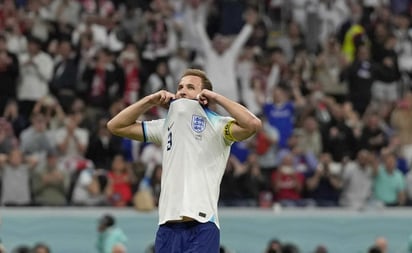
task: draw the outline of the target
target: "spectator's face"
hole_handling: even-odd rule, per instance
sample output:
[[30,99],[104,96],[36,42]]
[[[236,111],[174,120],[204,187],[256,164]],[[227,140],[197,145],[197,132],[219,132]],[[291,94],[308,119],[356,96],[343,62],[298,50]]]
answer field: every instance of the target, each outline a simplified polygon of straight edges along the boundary
[[285,101],[286,97],[285,93],[282,89],[278,88],[275,88],[273,91],[273,100],[275,103],[279,103]]
[[310,117],[306,119],[304,124],[304,128],[309,132],[313,132],[313,131],[317,130],[317,123],[315,119],[311,117]]
[[213,45],[215,50],[220,54],[221,54],[225,51],[229,44],[228,39],[221,35],[216,35],[213,41]]
[[46,120],[44,116],[39,114],[40,115],[35,115],[32,119],[32,124],[35,130],[39,132],[46,130]]
[[368,50],[367,46],[360,46],[358,50],[358,59],[362,61],[363,60],[368,60],[369,58],[369,48]]
[[71,52],[71,46],[69,42],[61,42],[61,44],[59,46],[59,53],[65,58],[69,57]]
[[368,151],[364,150],[363,150],[359,151],[359,152],[357,156],[357,161],[362,167],[366,165],[369,161],[370,156],[369,155]]
[[57,155],[56,155],[52,154],[54,155],[50,155],[47,157],[47,161],[49,168],[47,169],[54,170],[56,167],[58,159]]
[[28,50],[29,54],[34,55],[38,53],[40,49],[39,45],[35,42],[29,42],[28,45]]
[[377,129],[379,125],[379,118],[377,116],[373,115],[372,117],[371,115],[368,121],[368,127],[371,129]]
[[9,161],[12,166],[17,166],[21,164],[23,159],[23,156],[20,150],[16,149],[12,151],[11,151],[9,155]]
[[396,164],[397,162],[395,156],[391,155],[387,155],[384,160],[385,167],[388,172],[393,172],[396,168]]
[[165,76],[167,73],[167,68],[166,63],[162,62],[163,63],[159,63],[159,65],[157,67],[156,72],[161,76]]
[[125,168],[125,162],[122,156],[118,155],[119,156],[115,156],[115,157],[112,164],[113,171],[117,171],[120,172],[124,170]]

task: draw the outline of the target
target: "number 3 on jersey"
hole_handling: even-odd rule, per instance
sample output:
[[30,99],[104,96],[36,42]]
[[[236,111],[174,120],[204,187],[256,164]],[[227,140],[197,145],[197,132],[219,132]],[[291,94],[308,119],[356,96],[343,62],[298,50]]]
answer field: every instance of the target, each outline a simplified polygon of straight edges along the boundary
[[167,139],[167,145],[166,147],[168,152],[171,148],[172,146],[172,132],[169,132]]

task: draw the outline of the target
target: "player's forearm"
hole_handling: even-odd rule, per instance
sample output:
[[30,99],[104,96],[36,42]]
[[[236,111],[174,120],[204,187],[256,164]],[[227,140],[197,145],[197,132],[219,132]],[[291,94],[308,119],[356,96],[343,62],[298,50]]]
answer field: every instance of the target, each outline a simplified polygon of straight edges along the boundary
[[252,134],[258,131],[261,127],[261,122],[259,118],[258,118],[245,107],[244,106],[229,99],[221,95],[217,95],[216,100],[216,102],[220,105],[235,119],[237,124],[242,128],[246,130]]
[[136,123],[137,118],[138,118],[155,105],[151,102],[150,95],[145,97],[133,104],[125,108],[108,122],[107,126],[110,131],[115,132],[117,128],[118,129],[121,129],[129,126]]

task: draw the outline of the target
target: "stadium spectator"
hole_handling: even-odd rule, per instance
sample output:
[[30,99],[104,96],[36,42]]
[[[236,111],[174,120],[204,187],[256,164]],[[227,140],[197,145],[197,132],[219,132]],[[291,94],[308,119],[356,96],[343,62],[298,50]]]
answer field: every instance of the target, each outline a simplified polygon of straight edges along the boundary
[[14,134],[14,132],[11,124],[4,118],[0,118],[0,154],[7,154],[14,148],[18,146],[18,139]]
[[10,99],[7,103],[3,114],[2,117],[9,122],[12,126],[14,133],[15,137],[20,137],[21,132],[27,127],[31,124],[30,123],[29,119],[24,118],[19,112],[19,106],[17,101],[13,99]]
[[0,83],[3,83],[0,87],[0,114],[3,114],[5,108],[8,101],[12,99],[16,99],[17,93],[17,87],[18,89],[17,82],[20,74],[19,71],[19,65],[17,55],[11,52],[7,48],[7,39],[5,35],[0,35]]
[[339,104],[335,103],[331,103],[328,105],[331,117],[330,122],[323,127],[322,132],[323,147],[323,151],[331,154],[334,161],[341,162],[348,159],[353,159],[356,153],[355,146],[356,148],[356,141],[354,132],[352,128],[348,125],[348,121],[346,121],[343,106]]
[[117,226],[117,221],[111,214],[106,214],[99,218],[97,227],[98,233],[97,241],[96,246],[99,253],[112,253],[114,247],[118,244],[123,244],[123,245],[127,242],[128,238],[127,237],[121,228]]
[[72,102],[78,95],[77,79],[78,75],[78,62],[76,62],[74,49],[72,44],[70,40],[66,39],[61,39],[60,41],[56,42],[57,44],[56,54],[54,58],[54,63],[53,74],[50,83],[50,92],[56,97],[63,108],[67,112],[69,107]]
[[[66,114],[63,107],[61,106],[60,101],[51,95],[47,95],[36,102],[33,109],[32,115],[37,114],[43,114],[45,118],[46,127],[49,132],[53,133],[56,129],[63,126]],[[50,139],[53,140],[53,138]]]
[[282,244],[281,243],[278,239],[274,238],[269,241],[269,242],[266,249],[265,248],[265,253],[281,253],[282,248]]
[[31,35],[28,39],[28,48],[27,53],[20,55],[19,58],[20,69],[19,88],[17,93],[17,97],[19,102],[20,113],[27,119],[29,118],[35,104],[40,99],[48,95],[49,93],[49,86],[48,82],[51,80],[53,73],[53,62],[50,55],[42,51],[42,47],[43,41]]
[[275,127],[279,132],[279,139],[278,144],[279,148],[283,148],[287,146],[287,142],[290,136],[292,135],[294,127],[296,107],[303,106],[305,103],[300,91],[297,87],[293,87],[292,90],[293,99],[289,97],[289,93],[286,87],[280,86],[276,86],[273,90],[266,93],[262,93],[258,94],[258,101],[262,106],[263,114],[271,126]]
[[20,138],[20,147],[22,151],[25,155],[37,155],[40,159],[44,159],[47,152],[54,148],[53,137],[53,133],[47,129],[47,125],[48,123],[44,114],[40,113],[35,113],[31,115],[31,126],[22,131]]
[[409,167],[412,166],[412,123],[408,119],[412,117],[412,92],[408,91],[410,92],[405,93],[403,97],[397,104],[392,113],[390,123],[399,136],[400,141],[401,143],[402,155],[407,161]]
[[404,205],[406,201],[405,184],[405,179],[402,173],[398,170],[396,160],[396,155],[389,153],[383,155],[383,162],[378,166],[374,167],[374,181],[373,192],[375,198],[383,203],[387,206],[400,206]]
[[105,193],[107,197],[108,203],[113,206],[121,207],[123,206],[127,206],[131,204],[132,197],[131,184],[136,180],[133,175],[131,171],[130,164],[127,163],[122,155],[115,155],[112,160],[111,166],[107,176],[108,181],[105,189]]
[[231,43],[228,38],[220,34],[214,35],[212,42],[209,38],[206,32],[205,23],[196,22],[196,27],[198,35],[200,38],[201,51],[204,58],[204,68],[210,77],[211,81],[215,86],[214,88],[216,92],[237,102],[240,101],[237,87],[236,70],[236,63],[242,48],[251,34],[254,26],[256,24],[258,17],[256,10],[252,9],[245,10],[246,23],[240,32]]
[[57,148],[61,155],[63,159],[76,159],[83,156],[87,150],[89,138],[89,132],[87,128],[82,128],[79,126],[82,115],[78,113],[70,113],[66,115],[65,122],[65,126],[58,128],[55,132],[55,136],[56,144]]
[[101,170],[96,170],[93,164],[89,161],[85,168],[75,171],[70,177],[72,189],[69,189],[68,196],[69,201],[72,205],[81,206],[98,206],[107,204],[106,198],[99,179],[100,177],[104,177],[107,175]]
[[113,52],[106,48],[101,48],[96,54],[96,59],[93,61],[89,61],[82,75],[82,80],[85,84],[85,88],[83,96],[87,106],[86,115],[89,120],[93,122],[105,114],[107,109],[114,100],[121,98],[124,91],[124,71],[114,60]]
[[33,247],[32,252],[35,253],[51,253],[51,250],[49,246],[44,243],[38,243]]
[[303,200],[304,178],[303,174],[297,171],[294,166],[294,162],[292,154],[286,154],[282,159],[277,169],[272,173],[271,178],[271,185],[272,191],[274,195],[274,201],[278,202],[284,206],[305,206],[306,202]]
[[127,43],[123,50],[118,57],[118,61],[124,72],[125,79],[123,99],[126,105],[129,105],[141,97],[142,88],[141,79],[141,66],[138,49],[134,43],[130,42],[131,43]]
[[320,52],[315,61],[315,69],[314,71],[315,79],[321,84],[322,90],[327,96],[332,96],[336,101],[342,103],[347,95],[347,83],[343,82],[340,78],[341,73],[348,63],[347,63],[346,59],[341,50],[340,45],[336,37],[331,36],[325,40]]
[[257,155],[257,159],[262,172],[267,180],[276,168],[279,162],[277,156],[278,148],[279,134],[278,129],[269,124],[269,123],[264,116],[261,117],[262,123],[262,128],[257,133],[254,138],[253,147]]
[[375,240],[374,245],[379,249],[381,253],[387,253],[389,247],[387,238],[383,236],[378,236]]
[[283,157],[288,155],[292,156],[293,162],[293,166],[294,170],[305,175],[309,175],[314,172],[317,166],[318,162],[318,157],[314,155],[311,151],[306,151],[302,149],[299,145],[301,136],[302,138],[302,133],[301,129],[295,129],[292,134],[287,141],[287,147],[280,149],[277,153],[277,157],[279,164],[283,159]]
[[37,160],[32,157],[25,156],[19,148],[14,148],[6,155],[1,155],[0,159],[1,179],[2,180],[1,201],[2,205],[19,206],[30,205],[32,200],[31,195],[30,182],[30,178],[32,171],[37,164]]
[[342,206],[354,208],[363,208],[371,200],[372,194],[373,176],[372,160],[372,156],[369,151],[365,150],[360,150],[357,154],[356,160],[348,162],[343,166],[342,171],[342,178],[343,184],[342,191],[340,199],[340,203]]
[[242,163],[233,156],[230,157],[230,161],[234,167],[234,184],[236,188],[231,190],[236,192],[237,197],[237,201],[235,201],[238,206],[257,206],[260,194],[263,190],[267,189],[269,184],[268,180],[264,177],[258,162],[256,153],[250,153],[247,158],[246,162]]
[[144,14],[145,18],[145,28],[143,34],[143,40],[141,44],[142,75],[142,83],[145,83],[150,74],[154,72],[157,64],[160,61],[167,61],[175,52],[178,46],[178,40],[176,32],[173,26],[172,14],[173,14],[170,3],[162,1],[152,1]]
[[342,187],[341,168],[341,164],[332,161],[332,156],[328,153],[323,153],[320,157],[319,163],[316,169],[311,176],[307,177],[306,181],[309,197],[314,200],[317,206],[323,206],[327,207],[334,206],[338,206],[338,203]]
[[382,128],[382,120],[377,113],[376,115],[372,113],[365,116],[365,123],[362,130],[359,140],[359,149],[365,149],[370,151],[374,153],[380,153],[383,148],[388,145],[388,137]]
[[50,150],[47,154],[47,161],[44,167],[39,168],[38,171],[34,172],[31,179],[31,185],[33,197],[33,201],[35,205],[46,206],[62,206],[67,204],[67,191],[69,183],[69,179],[67,174],[66,174],[58,168],[58,154],[56,150]]
[[300,134],[301,134],[298,141],[298,147],[301,148],[304,153],[310,153],[317,157],[320,155],[323,149],[322,135],[318,125],[318,123],[314,117],[309,116],[303,119],[303,125],[301,129],[300,130]]
[[123,150],[122,145],[122,138],[115,136],[110,133],[106,127],[106,125],[108,118],[104,117],[99,119],[97,123],[97,129],[91,134],[87,150],[85,154],[85,158],[89,159],[93,162],[96,167],[100,169],[109,170],[111,165],[111,161],[116,154],[122,153]]
[[174,79],[169,70],[169,68],[167,62],[163,61],[159,61],[156,65],[155,70],[152,74],[150,74],[146,83],[144,86],[144,96],[154,93],[160,90],[168,90],[173,91],[177,90],[177,84]]

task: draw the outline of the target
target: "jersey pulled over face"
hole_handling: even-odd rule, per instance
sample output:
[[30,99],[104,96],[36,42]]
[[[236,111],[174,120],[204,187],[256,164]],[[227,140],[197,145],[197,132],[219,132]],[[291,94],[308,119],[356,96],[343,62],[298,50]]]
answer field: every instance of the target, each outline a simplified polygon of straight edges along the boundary
[[234,119],[230,117],[223,117],[200,105],[197,100],[180,98],[173,101],[170,105],[166,118],[149,122],[145,121],[143,125],[146,141],[161,144],[163,151],[163,166],[161,182],[161,192],[159,202],[159,225],[171,220],[178,220],[185,216],[193,218],[201,222],[213,221],[219,228],[219,222],[217,212],[217,205],[219,196],[220,184],[230,152],[231,141],[224,137],[224,128]]
[[201,92],[202,88],[202,82],[201,77],[188,75],[189,76],[184,76],[180,81],[176,94],[176,98],[196,99],[196,96]]

